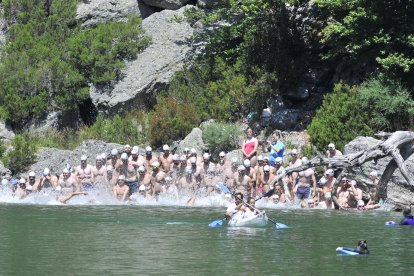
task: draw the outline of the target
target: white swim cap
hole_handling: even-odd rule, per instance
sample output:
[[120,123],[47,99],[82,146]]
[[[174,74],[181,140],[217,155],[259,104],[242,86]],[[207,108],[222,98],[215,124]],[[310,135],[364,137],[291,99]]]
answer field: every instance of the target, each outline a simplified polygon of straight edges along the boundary
[[111,155],[114,156],[118,155],[118,150],[116,149],[112,149],[111,151]]
[[54,189],[57,191],[61,191],[62,187],[61,189],[61,186],[58,186]]
[[6,185],[10,182],[6,179],[2,179],[1,184],[2,185]]
[[19,183],[21,184],[25,184],[26,182],[27,181],[23,178],[20,178]]
[[160,163],[157,161],[155,161],[151,163],[151,167],[155,168],[159,168],[160,167]]
[[243,165],[239,165],[238,167],[238,171],[244,171],[245,170],[245,166]]
[[259,155],[257,158],[258,161],[263,161],[263,155]]
[[328,146],[328,149],[335,149],[335,145],[332,143],[331,142]]
[[266,165],[263,167],[263,171],[268,172],[270,171],[270,166],[268,165]]
[[66,168],[64,168],[62,172],[63,173],[69,173],[69,170]]
[[43,172],[44,177],[45,176],[50,174],[50,172],[49,168],[45,168]]
[[132,150],[136,150],[134,151],[139,152],[139,147],[137,146],[133,146]]
[[282,157],[278,157],[275,159],[275,163],[279,163],[277,164],[282,163],[283,163],[283,158]]
[[131,146],[128,144],[127,143],[124,147],[124,149],[131,149]]
[[174,154],[173,157],[173,161],[179,161],[180,159],[180,158],[178,154]]
[[152,152],[152,148],[149,146],[148,146],[145,148],[146,152]]
[[327,170],[326,170],[325,174],[329,176],[334,176],[334,170],[333,169],[329,169]]
[[127,153],[122,153],[121,155],[121,159],[124,160],[128,160],[128,156]]
[[33,171],[29,172],[29,177],[35,177],[35,173],[36,172]]
[[184,152],[189,152],[191,150],[188,148],[184,148]]
[[226,199],[231,199],[231,194],[226,193],[225,196]]
[[113,171],[114,169],[112,165],[108,165],[107,167],[106,165],[106,171]]
[[250,160],[246,159],[245,159],[243,163],[245,164],[243,165],[247,168],[250,167],[251,163]]
[[182,155],[180,158],[180,161],[186,161],[187,159],[186,155]]
[[320,178],[319,183],[322,185],[326,184],[327,180],[325,177],[321,177],[323,178]]
[[138,150],[134,149],[132,149],[131,154],[132,155],[137,155],[138,154]]
[[269,157],[268,156],[264,156],[263,159],[264,160],[269,160]]
[[96,157],[96,161],[101,161],[102,160],[102,156],[101,155],[97,155]]
[[373,170],[370,174],[370,176],[377,177],[378,176],[378,172],[374,170],[374,172]]
[[102,160],[105,161],[107,160],[107,154],[105,153],[101,153],[101,155],[100,155]]
[[138,172],[145,172],[145,167],[143,166],[139,166],[138,168]]
[[165,179],[165,181],[169,182],[172,181],[172,177],[168,176],[166,176]]
[[82,161],[86,161],[87,160],[87,156],[86,155],[82,155],[80,159]]
[[163,151],[169,151],[169,146],[167,145],[163,145]]
[[271,197],[274,199],[279,199],[279,195],[275,194]]
[[235,157],[232,158],[232,163],[238,163],[238,159]]
[[356,181],[354,180],[352,180],[351,183],[352,186],[355,186],[356,185]]
[[291,155],[295,154],[299,154],[298,153],[296,149],[292,149],[290,153]]
[[197,160],[197,158],[195,157],[191,157],[190,159],[190,163],[195,164]]
[[119,175],[118,180],[125,180],[125,176],[123,175]]
[[365,204],[363,200],[358,200],[357,205],[358,207],[362,207],[366,205]]
[[210,158],[210,157],[209,153],[204,153],[203,156],[204,161],[205,160],[209,160]]
[[194,154],[198,153],[197,152],[195,148],[191,148],[190,153]]
[[223,151],[219,153],[219,155],[220,157],[224,157],[225,156],[225,152]]
[[143,184],[141,184],[138,189],[140,191],[146,191],[145,185]]

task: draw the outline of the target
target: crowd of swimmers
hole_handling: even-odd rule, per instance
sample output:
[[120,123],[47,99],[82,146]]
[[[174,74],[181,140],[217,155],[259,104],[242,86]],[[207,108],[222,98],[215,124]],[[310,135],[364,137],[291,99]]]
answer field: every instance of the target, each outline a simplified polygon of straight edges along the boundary
[[[230,190],[243,194],[247,200],[265,194],[274,188],[274,193],[266,199],[276,204],[299,204],[303,207],[334,208],[332,195],[336,194],[337,207],[347,209],[371,209],[379,207],[377,194],[378,176],[377,171],[372,171],[370,175],[372,183],[369,193],[369,200],[363,198],[363,193],[354,180],[343,178],[336,187],[335,171],[327,167],[322,176],[317,176],[314,167],[279,177],[285,173],[286,167],[303,165],[310,161],[295,149],[289,149],[288,159],[285,155],[285,148],[280,132],[273,132],[264,152],[259,153],[259,142],[249,127],[241,148],[243,157],[228,157],[227,153],[221,151],[215,163],[209,152],[202,153],[192,148],[185,148],[181,153],[170,151],[169,145],[164,145],[158,157],[149,146],[145,148],[145,153],[141,155],[138,147],[126,145],[120,149],[112,149],[110,154],[103,153],[95,157],[95,164],[91,164],[88,156],[82,155],[77,166],[66,165],[61,172],[51,172],[47,167],[41,172],[32,171],[27,175],[15,178],[10,175],[3,176],[0,187],[10,187],[15,197],[23,198],[32,193],[50,188],[58,193],[59,201],[64,203],[74,196],[87,193],[93,189],[107,191],[116,198],[123,201],[135,200],[140,197],[157,200],[161,193],[176,198],[188,197],[187,204],[194,205],[196,198],[222,192],[215,186],[219,182],[224,183]],[[343,154],[330,143],[325,156],[334,158]]]

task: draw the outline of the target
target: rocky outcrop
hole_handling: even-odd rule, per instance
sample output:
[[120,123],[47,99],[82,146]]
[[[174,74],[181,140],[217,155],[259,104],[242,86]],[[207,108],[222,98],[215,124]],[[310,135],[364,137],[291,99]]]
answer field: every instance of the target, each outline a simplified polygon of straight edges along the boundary
[[206,146],[202,138],[202,130],[199,128],[194,128],[179,144],[176,150],[180,153],[184,152],[184,149],[187,148],[191,149],[192,148],[196,149],[198,154],[202,154],[207,147]]
[[0,140],[12,140],[14,138],[15,134],[6,126],[4,122],[0,121]]
[[180,8],[184,6],[190,0],[143,0],[147,5],[160,8],[165,9],[175,10]]
[[102,153],[106,153],[110,157],[110,151],[115,148],[120,150],[124,147],[122,145],[111,143],[107,143],[97,140],[85,140],[82,144],[77,147],[74,151],[67,150],[63,150],[51,148],[44,148],[39,151],[37,155],[36,163],[30,166],[30,169],[27,171],[33,171],[40,176],[46,167],[50,169],[53,173],[60,174],[65,166],[66,164],[70,164],[73,168],[80,164],[80,158],[84,153],[88,158],[88,163],[94,165],[95,163],[96,156]]
[[[398,169],[396,169],[392,178],[387,184],[386,191],[387,202],[399,206],[405,206],[414,203],[414,187],[409,186]],[[369,175],[372,170],[378,171],[380,177],[381,177],[387,165],[390,161],[392,157],[387,157],[380,159],[376,162],[368,162],[357,168],[348,169],[346,173],[351,178],[356,180],[358,184],[364,187],[364,191],[368,191],[371,183],[369,179]],[[355,153],[372,147],[382,142],[383,141],[368,137],[358,137],[345,146],[344,153],[347,154]],[[413,155],[405,161],[406,166],[409,171],[414,172],[414,155]]]
[[155,9],[148,6],[140,0],[85,0],[78,5],[77,10],[76,18],[85,26],[92,26],[97,24],[101,22],[126,20],[128,16],[132,15],[136,15],[141,16],[143,19],[156,11]]
[[11,174],[11,171],[5,167],[4,168],[4,164],[0,161],[0,178],[5,174]]
[[115,84],[113,88],[100,89],[92,87],[90,93],[92,101],[100,112],[109,114],[113,114],[134,108],[147,108],[152,106],[156,92],[166,88],[175,72],[182,69],[184,62],[192,52],[191,38],[193,34],[193,29],[188,22],[176,19],[182,18],[186,7],[176,11],[166,10],[156,13],[149,17],[143,20],[143,27],[148,35],[152,37],[152,43],[140,54],[136,60],[129,62],[123,72],[124,78]]

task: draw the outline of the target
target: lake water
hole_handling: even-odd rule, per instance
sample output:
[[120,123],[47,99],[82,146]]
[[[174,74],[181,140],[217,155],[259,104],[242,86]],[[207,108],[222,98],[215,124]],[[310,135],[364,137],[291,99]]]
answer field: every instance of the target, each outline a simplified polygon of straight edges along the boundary
[[[414,227],[394,227],[384,226],[384,221],[400,219],[401,214],[384,211],[358,212],[331,210],[291,209],[267,209],[268,216],[291,227],[287,229],[276,230],[272,223],[263,228],[234,228],[228,227],[210,228],[206,225],[212,221],[222,218],[225,207],[143,206],[110,205],[92,206],[63,206],[4,204],[0,206],[0,275],[216,275],[397,275],[412,274],[412,264]],[[367,239],[371,254],[367,256],[340,256],[334,250],[339,246],[354,247],[359,239]]]

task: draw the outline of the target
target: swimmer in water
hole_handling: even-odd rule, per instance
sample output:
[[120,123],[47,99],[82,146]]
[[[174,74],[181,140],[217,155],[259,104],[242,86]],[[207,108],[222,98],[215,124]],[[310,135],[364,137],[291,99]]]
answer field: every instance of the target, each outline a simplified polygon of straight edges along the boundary
[[340,250],[344,250],[357,253],[360,254],[369,254],[369,250],[368,249],[366,240],[359,240],[356,248],[354,249],[342,247],[338,247],[336,250],[336,251]]

